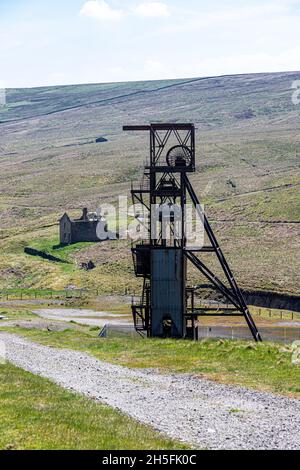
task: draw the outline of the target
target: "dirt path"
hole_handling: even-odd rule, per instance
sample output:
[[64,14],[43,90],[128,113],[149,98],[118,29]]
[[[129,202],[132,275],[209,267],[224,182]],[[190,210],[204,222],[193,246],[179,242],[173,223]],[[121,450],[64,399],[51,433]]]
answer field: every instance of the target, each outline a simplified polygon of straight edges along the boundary
[[131,325],[132,323],[127,316],[116,314],[110,312],[100,311],[96,311],[88,309],[70,308],[47,308],[43,309],[38,309],[34,310],[34,313],[45,319],[72,322],[92,326],[97,326],[102,327],[107,323],[114,324]]
[[47,347],[33,343],[15,335],[0,332],[0,340],[6,344],[7,360],[26,370],[50,379],[64,387],[105,403],[126,413],[136,419],[155,428],[173,438],[181,439],[200,448],[223,449],[300,449],[300,400],[286,398],[233,386],[222,385],[189,375],[161,375],[153,371],[130,369],[102,362],[84,353]]

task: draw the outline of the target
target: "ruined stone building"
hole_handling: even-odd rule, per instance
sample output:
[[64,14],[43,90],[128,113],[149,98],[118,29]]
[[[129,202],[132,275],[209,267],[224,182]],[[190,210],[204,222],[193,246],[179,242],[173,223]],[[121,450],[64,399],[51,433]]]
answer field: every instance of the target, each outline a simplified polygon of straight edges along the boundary
[[59,222],[60,226],[60,243],[66,245],[67,245],[79,242],[97,242],[101,241],[99,238],[99,231],[103,231],[107,232],[107,224],[105,218],[100,214],[93,212],[88,212],[88,208],[84,208],[82,215],[79,219],[71,219],[67,213],[63,215]]

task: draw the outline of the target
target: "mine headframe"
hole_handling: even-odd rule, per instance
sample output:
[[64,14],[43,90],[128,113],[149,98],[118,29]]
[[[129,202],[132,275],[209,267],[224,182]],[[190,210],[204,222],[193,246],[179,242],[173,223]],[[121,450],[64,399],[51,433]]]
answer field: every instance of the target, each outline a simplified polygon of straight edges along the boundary
[[[139,187],[131,189],[134,207],[138,207],[136,217],[139,221],[143,235],[139,242],[133,243],[132,252],[136,276],[143,278],[143,289],[141,297],[133,297],[132,310],[135,327],[140,334],[150,337],[198,338],[198,318],[202,316],[243,316],[255,341],[261,341],[261,338],[238,285],[219,245],[204,211],[188,177],[188,173],[195,172],[195,126],[189,123],[158,123],[148,125],[123,126],[123,131],[146,131],[150,133],[150,153]],[[187,267],[188,261],[198,270],[222,296],[226,303],[223,308],[199,307],[195,305],[195,288],[187,287]],[[196,247],[189,245],[187,237],[187,201],[191,202],[202,225],[208,244]],[[203,259],[203,254],[210,254],[218,259],[224,279],[214,273]]]

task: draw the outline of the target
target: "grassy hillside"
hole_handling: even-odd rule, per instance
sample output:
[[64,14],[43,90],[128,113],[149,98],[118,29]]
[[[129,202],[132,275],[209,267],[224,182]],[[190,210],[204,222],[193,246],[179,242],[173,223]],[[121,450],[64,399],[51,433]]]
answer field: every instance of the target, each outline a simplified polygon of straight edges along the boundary
[[[55,249],[55,256],[70,260],[70,264],[54,263],[25,255],[23,251],[26,245],[51,252],[58,241],[57,219],[67,210],[73,215],[79,214],[82,206],[94,209],[105,202],[115,202],[118,195],[128,193],[131,179],[138,179],[142,164],[148,152],[148,138],[142,134],[127,134],[122,132],[122,125],[155,121],[184,121],[195,122],[197,129],[197,172],[192,177],[197,193],[201,196],[225,253],[242,287],[299,293],[299,166],[299,145],[300,107],[293,105],[291,85],[300,73],[279,73],[187,80],[90,85],[28,89],[7,90],[7,107],[0,108],[0,211],[1,215],[0,236],[0,288],[15,287],[45,287],[62,288],[68,285],[96,287],[105,292],[123,292],[125,287],[137,288],[138,283],[133,276],[130,251],[126,241],[89,245],[80,245],[67,249]],[[93,259],[97,265],[96,269],[88,273],[78,269],[78,261]],[[108,142],[94,143],[97,137],[105,137]]]

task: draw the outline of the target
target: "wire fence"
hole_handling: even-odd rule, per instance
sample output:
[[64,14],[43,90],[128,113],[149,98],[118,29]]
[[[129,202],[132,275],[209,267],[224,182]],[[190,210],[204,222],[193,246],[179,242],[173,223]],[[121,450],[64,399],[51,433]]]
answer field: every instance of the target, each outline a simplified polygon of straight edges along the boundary
[[81,298],[84,296],[84,292],[80,290],[76,290],[55,291],[49,290],[45,291],[39,290],[33,290],[31,291],[4,291],[0,292],[0,301],[7,301],[18,300],[23,301],[23,300],[46,299],[68,299]]
[[[69,289],[61,290],[43,289],[37,290],[38,289],[11,290],[4,290],[0,291],[0,301],[19,300],[49,299],[68,299],[93,298],[100,296],[102,294],[100,290],[96,289],[86,289]],[[129,291],[125,288],[121,295],[129,296]]]
[[263,308],[254,307],[250,308],[251,314],[255,315],[259,317],[270,318],[274,318],[284,320],[300,320],[300,312],[297,312],[285,310],[278,310],[267,308]]
[[135,329],[133,325],[125,324],[127,325],[119,324],[109,324],[109,323],[104,325],[99,334],[100,339],[101,338],[111,338],[109,339],[118,338],[126,338],[141,339],[143,338]]
[[[79,299],[88,298],[92,299],[104,295],[100,289],[88,289],[84,288],[80,289],[76,288],[72,289],[72,288],[61,290],[55,290],[48,288],[44,289],[14,289],[0,290],[0,302],[6,301],[17,300],[21,301],[43,299],[55,299],[59,300],[68,299]],[[266,318],[288,320],[300,320],[300,312],[289,311],[285,310],[276,310],[268,308],[250,307],[251,313],[255,316]],[[229,308],[229,305],[211,301],[200,306],[204,308],[213,306],[220,309],[225,308]],[[119,295],[128,297],[128,302],[135,298],[130,293],[129,289],[125,288],[123,292]]]
[[[247,326],[203,326],[199,328],[199,338],[202,339],[206,338],[229,339],[240,339],[251,340],[252,336]],[[271,327],[263,327],[259,326],[259,331],[263,341],[279,342],[286,343],[290,343],[300,339],[300,327],[277,326]]]
[[[208,338],[213,339],[251,340],[253,339],[248,327],[238,326],[203,326],[198,328],[199,340]],[[263,341],[277,342],[282,343],[291,343],[300,339],[300,327],[282,327],[260,327],[259,331],[262,337]],[[100,332],[99,337],[112,339],[117,338],[131,338],[139,340],[143,337],[136,332],[133,325],[123,325],[109,324],[109,323],[104,326]]]

